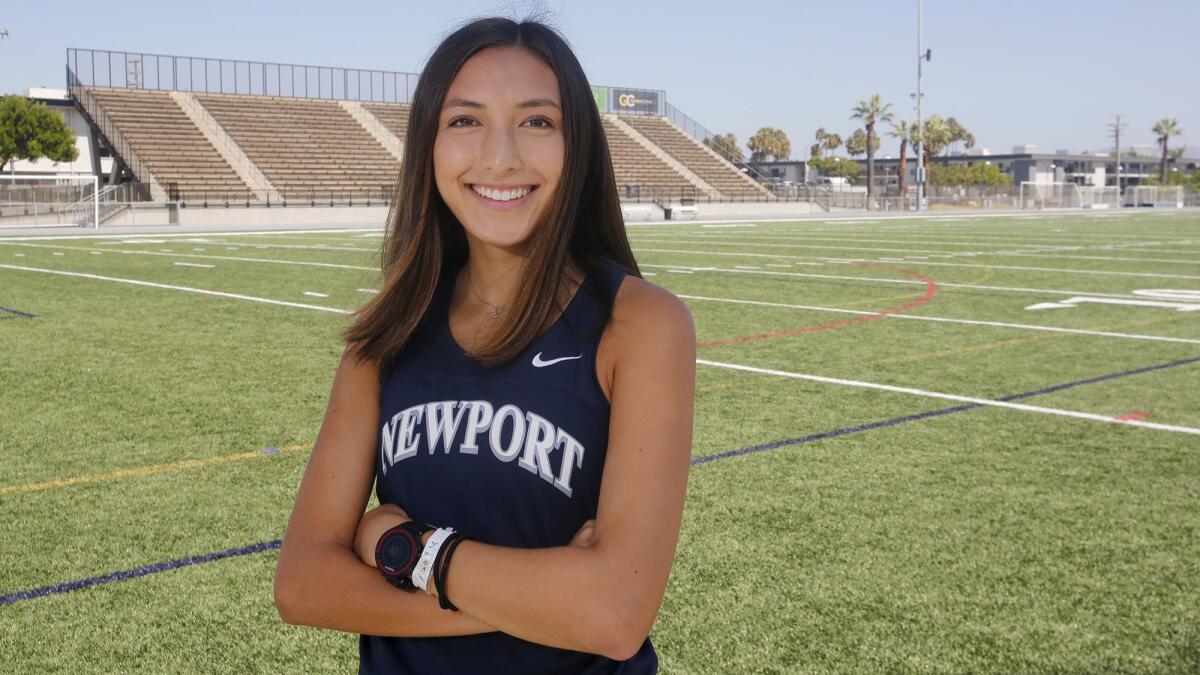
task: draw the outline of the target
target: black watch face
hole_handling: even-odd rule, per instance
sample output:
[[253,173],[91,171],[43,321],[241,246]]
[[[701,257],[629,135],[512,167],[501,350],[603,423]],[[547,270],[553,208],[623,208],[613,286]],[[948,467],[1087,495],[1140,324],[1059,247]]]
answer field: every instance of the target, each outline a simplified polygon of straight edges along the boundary
[[384,541],[379,552],[377,563],[385,572],[392,573],[411,569],[415,564],[419,551],[413,536],[407,530],[396,530]]

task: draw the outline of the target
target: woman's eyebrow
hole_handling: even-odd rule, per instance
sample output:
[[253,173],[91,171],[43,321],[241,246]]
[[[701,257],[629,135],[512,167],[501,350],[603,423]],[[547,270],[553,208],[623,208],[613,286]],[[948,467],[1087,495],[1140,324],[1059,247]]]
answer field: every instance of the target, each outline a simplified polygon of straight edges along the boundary
[[554,100],[543,98],[538,99],[529,99],[518,104],[517,108],[555,107],[561,110],[561,106]]
[[[561,110],[561,106],[556,101],[544,98],[526,100],[516,104],[518,108],[553,107]],[[486,107],[483,103],[467,99],[459,98],[455,98],[445,101],[444,109],[457,107],[461,107],[481,109]]]

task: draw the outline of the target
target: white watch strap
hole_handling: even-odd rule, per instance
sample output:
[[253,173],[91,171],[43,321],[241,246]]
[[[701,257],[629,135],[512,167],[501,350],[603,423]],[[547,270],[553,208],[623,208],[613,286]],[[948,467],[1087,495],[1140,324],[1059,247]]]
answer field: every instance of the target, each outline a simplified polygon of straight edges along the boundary
[[450,528],[438,528],[426,544],[418,561],[411,575],[411,579],[415,586],[429,593],[428,586],[437,556],[446,539],[455,531]]

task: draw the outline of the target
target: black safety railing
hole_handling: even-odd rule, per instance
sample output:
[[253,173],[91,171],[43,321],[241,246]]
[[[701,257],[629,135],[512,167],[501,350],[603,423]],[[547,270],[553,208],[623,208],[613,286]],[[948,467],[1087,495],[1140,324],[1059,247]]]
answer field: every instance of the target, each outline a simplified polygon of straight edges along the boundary
[[176,183],[168,183],[166,189],[168,201],[177,202],[184,208],[277,207],[301,206],[322,207],[387,206],[391,204],[394,193],[394,185],[342,187],[323,185],[287,184],[273,184],[279,196],[259,199],[251,189],[197,189],[180,186]]
[[668,103],[664,107],[664,116],[690,136],[704,144],[746,174],[750,178],[761,183],[767,182],[768,177],[760,172],[757,168],[732,153],[719,142],[712,142],[716,135],[674,106]]
[[101,50],[69,48],[67,52],[68,89],[73,83],[81,86],[192,92],[197,93],[256,95],[376,102],[410,103],[419,75],[415,73],[336,67]]

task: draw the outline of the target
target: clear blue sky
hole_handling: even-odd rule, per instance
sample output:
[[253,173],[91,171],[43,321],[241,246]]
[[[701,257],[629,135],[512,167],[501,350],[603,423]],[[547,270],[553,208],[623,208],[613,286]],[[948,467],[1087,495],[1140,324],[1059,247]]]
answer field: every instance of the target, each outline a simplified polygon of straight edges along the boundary
[[[417,72],[439,38],[460,20],[487,14],[519,15],[529,7],[543,7],[572,43],[592,83],[665,89],[669,101],[714,132],[732,131],[742,143],[761,125],[782,128],[792,140],[794,158],[803,156],[818,125],[847,136],[855,126],[849,117],[853,103],[877,91],[903,117],[913,117],[909,93],[915,90],[915,0],[725,2],[709,0],[659,2],[552,0],[539,3],[450,0],[435,2],[225,1],[4,2],[0,24],[10,35],[0,43],[0,92],[19,92],[30,86],[64,87],[65,48],[78,47]],[[925,0],[925,42],[934,55],[925,72],[926,112],[956,117],[992,152],[1008,152],[1014,144],[1036,143],[1042,151],[1108,148],[1106,125],[1118,111],[1128,117],[1128,144],[1152,144],[1151,125],[1162,116],[1177,117],[1186,134],[1172,143],[1200,147],[1200,88],[1195,83],[1200,3],[1195,0],[1144,0],[1134,3],[1111,0]],[[896,153],[896,144],[886,138],[883,153]]]

